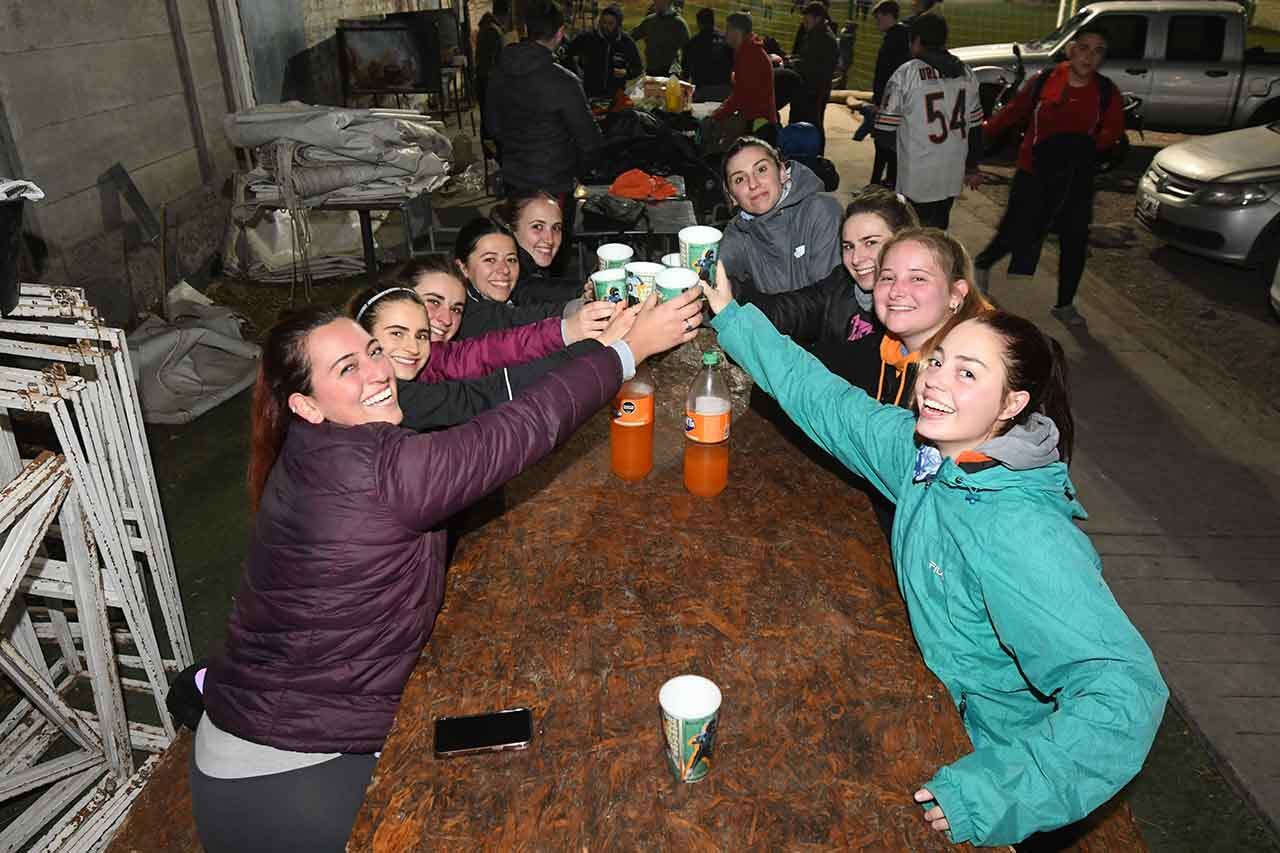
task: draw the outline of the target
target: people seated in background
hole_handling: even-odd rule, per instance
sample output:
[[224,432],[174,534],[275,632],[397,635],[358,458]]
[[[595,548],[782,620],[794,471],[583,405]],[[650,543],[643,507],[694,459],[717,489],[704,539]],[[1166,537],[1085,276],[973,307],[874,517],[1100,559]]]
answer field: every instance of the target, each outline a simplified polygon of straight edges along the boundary
[[[566,320],[554,317],[509,329],[495,330],[470,339],[431,343],[430,320],[424,303],[409,281],[400,281],[388,287],[370,288],[357,294],[350,303],[348,314],[381,343],[398,379],[427,383],[481,378],[502,369],[542,358],[589,337],[600,339],[612,333],[609,343],[621,336],[608,331],[590,332],[583,328],[582,312]],[[619,312],[615,310],[611,323]]]
[[712,114],[712,119],[721,120],[738,113],[746,123],[749,131],[757,120],[778,124],[778,115],[774,100],[773,79],[773,68],[760,38],[753,34],[753,24],[749,13],[731,13],[726,19],[726,43],[734,50],[733,85],[729,98]]
[[[432,382],[404,381],[397,375],[398,398],[404,415],[403,426],[418,431],[443,429],[463,423],[479,414],[514,398],[548,373],[568,360],[592,351],[601,345],[597,339],[588,337],[540,359],[507,367],[481,378]],[[414,290],[425,307],[428,333],[432,344],[452,340],[460,327],[467,300],[465,286],[455,266],[443,256],[426,256],[408,261],[390,276],[390,281]],[[503,311],[503,306],[487,303],[477,309],[483,313],[486,306]],[[494,328],[508,328],[496,323]]]
[[803,81],[803,90],[792,99],[788,123],[809,122],[815,125],[825,141],[823,128],[826,106],[830,96],[832,81],[838,61],[838,46],[836,36],[830,27],[827,6],[818,0],[812,0],[805,6],[803,17],[804,36],[799,45],[799,50],[793,58],[792,65]]
[[682,77],[695,85],[694,97],[697,102],[724,101],[731,91],[734,51],[727,43],[723,34],[715,29],[715,12],[711,7],[704,7],[697,14],[698,33],[683,48]]
[[719,255],[732,279],[747,282],[759,292],[775,293],[800,289],[828,275],[840,261],[840,233],[841,207],[837,200],[823,191],[823,184],[809,168],[798,162],[784,163],[775,147],[755,137],[742,137],[726,153],[722,167],[725,192],[737,210],[725,227]]
[[[943,232],[916,228],[914,212],[889,191],[875,186],[856,196],[847,210],[842,232],[843,264],[817,285],[782,294],[758,294],[736,284],[732,285],[738,302],[755,304],[776,328],[815,354],[827,369],[880,401],[910,408],[922,345],[955,316],[969,317],[992,307],[972,283],[969,257],[958,241]],[[751,405],[764,416],[781,425],[785,435],[823,465],[822,454],[784,417],[771,397],[753,388]],[[847,470],[835,472],[857,487],[867,491],[882,529],[888,536],[893,520],[893,506],[860,478],[851,476]]]
[[645,41],[645,72],[651,76],[669,76],[681,50],[690,39],[688,24],[669,0],[654,0],[652,13],[648,14],[630,33],[635,42]]
[[430,340],[434,343],[452,340],[459,330],[467,301],[466,285],[455,267],[442,256],[429,256],[410,260],[401,266],[394,277],[413,289],[423,302],[428,315]]
[[494,0],[491,11],[484,14],[478,23],[476,39],[475,64],[476,95],[481,119],[481,139],[491,139],[493,135],[485,118],[485,107],[490,77],[497,65],[498,57],[513,28],[511,17],[511,0]]
[[210,662],[203,685],[204,715],[197,725],[190,772],[192,811],[203,848],[211,853],[255,853],[288,850],[343,850],[410,675],[430,635],[443,598],[448,519],[552,451],[615,396],[638,362],[694,338],[702,305],[695,289],[688,294],[645,311],[630,309],[633,323],[622,340],[566,363],[518,398],[474,419],[464,428],[419,435],[403,428],[394,371],[381,345],[353,320],[328,307],[310,306],[281,320],[267,334],[253,397],[249,489],[254,521],[241,584],[233,601],[223,653]]
[[896,189],[911,201],[922,224],[946,230],[952,205],[967,183],[975,189],[982,181],[977,169],[982,152],[982,110],[977,79],[972,70],[946,49],[947,21],[937,14],[917,15],[910,27],[913,59],[899,67],[886,84],[883,104],[877,116],[875,128],[880,143],[896,145],[898,169]]
[[[897,0],[882,0],[873,8],[873,18],[877,28],[882,34],[882,41],[877,54],[872,91],[872,109],[869,114],[864,114],[864,123],[855,137],[856,141],[872,132],[875,119],[883,103],[884,91],[889,79],[900,66],[912,59],[910,34],[907,26],[899,21],[900,8]],[[897,170],[896,137],[890,145],[874,140],[875,152],[870,183],[894,187],[896,183]]]
[[[585,303],[580,295],[548,301],[521,301],[512,298],[521,278],[517,244],[509,229],[489,217],[477,217],[461,228],[455,242],[454,266],[466,283],[468,302],[456,337],[467,338],[492,330],[527,324],[550,317],[568,318],[585,311],[584,321],[592,332],[602,331],[611,315],[612,306],[606,302]],[[574,294],[582,294],[580,285]]]
[[601,11],[596,28],[581,32],[567,44],[566,53],[577,65],[587,98],[613,98],[617,92],[625,90],[628,79],[639,76],[644,69],[636,42],[622,29],[623,13],[620,6],[615,3],[607,6]]
[[545,275],[555,262],[563,242],[563,217],[559,201],[544,190],[525,195],[511,197],[497,210],[496,217],[510,228],[518,244],[522,276]]
[[891,535],[892,565],[923,660],[951,694],[974,750],[936,771],[911,797],[927,823],[955,844],[1008,845],[1079,820],[1112,798],[1141,769],[1159,726],[1168,694],[1150,650],[1116,602],[1102,577],[1100,558],[1075,521],[1085,516],[1068,473],[1074,429],[1063,349],[1029,321],[996,310],[944,327],[924,348],[912,411],[874,400],[836,375],[772,326],[754,307],[734,304],[730,286],[704,287],[720,344],[815,442],[870,482],[898,507]]
[[489,83],[485,114],[489,127],[501,145],[502,181],[511,192],[549,191],[558,195],[571,193],[578,177],[589,168],[604,140],[593,118],[580,81],[572,72],[556,63],[553,52],[562,43],[565,34],[563,13],[558,3],[542,0],[527,11],[528,40],[503,49]]

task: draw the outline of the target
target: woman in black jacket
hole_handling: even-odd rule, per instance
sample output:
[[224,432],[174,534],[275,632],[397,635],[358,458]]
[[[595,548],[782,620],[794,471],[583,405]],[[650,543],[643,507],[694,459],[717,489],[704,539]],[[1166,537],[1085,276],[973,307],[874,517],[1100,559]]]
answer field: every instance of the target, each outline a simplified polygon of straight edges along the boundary
[[460,229],[455,244],[454,264],[465,281],[468,300],[457,334],[459,338],[473,337],[487,331],[535,322],[550,317],[569,317],[580,311],[588,312],[587,329],[596,332],[602,330],[611,318],[613,307],[610,303],[585,303],[581,296],[543,301],[516,300],[512,298],[519,284],[521,269],[516,241],[508,228],[490,218],[477,217]]
[[492,211],[491,217],[510,231],[516,241],[520,275],[511,301],[516,304],[563,301],[582,295],[584,288],[582,283],[560,275],[566,264],[561,252],[569,228],[560,199],[548,192],[539,191],[511,196]]
[[[400,404],[404,415],[403,426],[420,432],[446,428],[466,422],[480,413],[513,399],[549,372],[565,362],[599,348],[601,344],[596,339],[585,339],[572,344],[561,351],[537,360],[506,368],[478,379],[446,381],[434,383],[398,382]],[[465,284],[451,263],[440,256],[413,259],[398,269],[391,281],[415,291],[426,306],[432,343],[452,340],[460,327],[468,302]]]

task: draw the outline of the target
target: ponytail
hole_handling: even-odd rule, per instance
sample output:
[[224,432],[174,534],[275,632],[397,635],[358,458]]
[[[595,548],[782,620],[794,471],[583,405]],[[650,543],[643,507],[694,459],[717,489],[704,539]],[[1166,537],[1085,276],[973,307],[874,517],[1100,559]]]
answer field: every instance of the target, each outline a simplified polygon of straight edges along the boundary
[[1052,364],[1050,377],[1045,386],[1044,393],[1039,405],[1040,411],[1054,422],[1059,431],[1059,453],[1063,462],[1069,464],[1074,444],[1074,419],[1070,405],[1068,363],[1063,348],[1057,339],[1045,334],[1051,353]]
[[1059,342],[1043,332],[1030,320],[999,310],[979,314],[975,319],[993,330],[1004,342],[1003,360],[1006,374],[1005,393],[1020,390],[1028,392],[1028,404],[1003,428],[1002,433],[1017,425],[1025,424],[1033,413],[1040,413],[1052,420],[1059,431],[1058,451],[1062,461],[1069,464],[1074,442],[1074,419],[1071,412],[1066,357]]
[[285,315],[268,331],[253,392],[251,415],[251,442],[247,481],[251,510],[257,512],[269,476],[282,447],[292,418],[287,399],[294,393],[310,394],[312,389],[310,364],[306,349],[307,338],[312,331],[342,317],[338,310],[325,306],[311,305]]

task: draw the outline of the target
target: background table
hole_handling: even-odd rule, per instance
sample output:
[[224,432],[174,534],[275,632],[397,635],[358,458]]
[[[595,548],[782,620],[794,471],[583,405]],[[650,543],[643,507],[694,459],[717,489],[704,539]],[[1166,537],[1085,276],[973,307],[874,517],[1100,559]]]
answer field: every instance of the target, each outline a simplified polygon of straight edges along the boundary
[[697,224],[693,203],[685,195],[685,181],[680,175],[665,176],[676,187],[678,195],[672,199],[646,202],[646,214],[634,226],[626,227],[584,214],[583,207],[588,198],[608,194],[610,185],[585,185],[585,196],[576,200],[575,221],[573,238],[577,246],[580,268],[585,276],[596,269],[595,260],[588,255],[601,243],[613,241],[624,242],[637,249],[636,260],[660,261],[661,255],[678,250],[677,235],[681,229]]

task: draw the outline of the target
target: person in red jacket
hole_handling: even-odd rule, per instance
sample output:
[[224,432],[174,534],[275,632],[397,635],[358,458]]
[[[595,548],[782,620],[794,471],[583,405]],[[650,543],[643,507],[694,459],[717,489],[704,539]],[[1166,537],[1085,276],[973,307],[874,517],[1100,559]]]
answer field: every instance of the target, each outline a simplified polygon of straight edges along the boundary
[[1124,135],[1122,99],[1113,82],[1096,71],[1106,57],[1107,35],[1103,30],[1088,26],[1082,28],[1067,48],[1068,60],[1028,80],[1012,101],[984,124],[984,138],[996,138],[1010,129],[1026,125],[1008,205],[994,238],[974,259],[978,286],[986,291],[991,267],[1011,253],[1010,274],[1029,275],[1035,272],[1043,238],[1055,221],[1060,235],[1060,261],[1057,300],[1050,312],[1067,326],[1084,327],[1085,321],[1073,304],[1084,269],[1093,201],[1093,179],[1097,170],[1098,153],[1114,147]]
[[733,87],[729,97],[711,117],[718,120],[739,112],[748,123],[748,128],[757,118],[776,124],[779,120],[774,95],[773,68],[761,38],[753,33],[753,24],[750,15],[743,13],[733,13],[726,17],[726,43],[734,50]]

